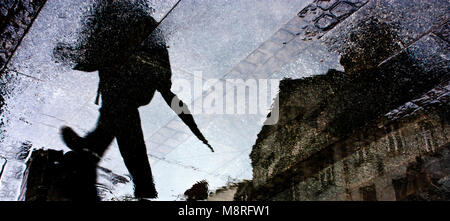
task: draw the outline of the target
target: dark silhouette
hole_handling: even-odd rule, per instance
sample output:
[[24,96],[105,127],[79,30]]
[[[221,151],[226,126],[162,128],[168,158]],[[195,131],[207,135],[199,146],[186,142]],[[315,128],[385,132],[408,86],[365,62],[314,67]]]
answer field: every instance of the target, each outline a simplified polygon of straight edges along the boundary
[[203,180],[196,182],[190,189],[186,190],[184,194],[186,197],[186,201],[190,201],[205,200],[208,198],[208,183],[206,180]]
[[38,149],[33,151],[27,162],[27,168],[24,177],[26,188],[22,187],[22,191],[19,200],[32,201],[94,201],[98,200],[96,188],[96,166],[99,159],[87,152],[80,152],[70,151],[66,153],[62,151]]
[[97,127],[83,138],[79,136],[68,126],[61,129],[63,140],[71,150],[82,152],[88,152],[100,159],[110,144],[116,137],[121,154],[135,184],[135,196],[139,198],[153,198],[157,197],[142,131],[138,107],[148,104],[152,99],[156,90],[160,92],[166,102],[190,128],[195,135],[201,140],[213,151],[211,147],[198,129],[192,116],[186,106],[171,90],[171,71],[168,52],[160,31],[156,29],[158,23],[149,15],[145,4],[139,1],[113,0],[104,0],[96,3],[92,14],[88,15],[78,45],[74,47],[61,44],[55,48],[54,54],[60,61],[76,63],[74,69],[85,71],[94,71],[98,70],[100,79],[96,103],[101,98],[100,116],[97,123]]

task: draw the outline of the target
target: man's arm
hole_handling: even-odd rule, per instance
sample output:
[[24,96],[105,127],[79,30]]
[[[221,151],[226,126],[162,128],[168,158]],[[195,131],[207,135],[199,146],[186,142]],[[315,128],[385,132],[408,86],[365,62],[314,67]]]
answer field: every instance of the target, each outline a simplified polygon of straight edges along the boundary
[[164,89],[159,91],[166,102],[178,115],[182,121],[186,124],[198,139],[200,140],[210,148],[213,153],[215,151],[214,150],[203,135],[198,128],[196,123],[195,123],[194,119],[186,105],[169,89]]

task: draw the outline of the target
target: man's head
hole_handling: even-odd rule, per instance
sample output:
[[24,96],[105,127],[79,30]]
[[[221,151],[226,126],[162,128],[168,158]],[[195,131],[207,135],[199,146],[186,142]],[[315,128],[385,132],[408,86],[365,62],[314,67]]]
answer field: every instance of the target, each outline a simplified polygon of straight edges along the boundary
[[158,23],[151,17],[151,8],[146,5],[145,0],[100,0],[94,4],[90,13],[85,16],[79,38],[76,45],[72,46],[60,44],[54,50],[55,57],[60,60],[71,60],[75,65],[75,69],[85,71],[94,71],[103,68],[123,63],[140,44],[156,27]]

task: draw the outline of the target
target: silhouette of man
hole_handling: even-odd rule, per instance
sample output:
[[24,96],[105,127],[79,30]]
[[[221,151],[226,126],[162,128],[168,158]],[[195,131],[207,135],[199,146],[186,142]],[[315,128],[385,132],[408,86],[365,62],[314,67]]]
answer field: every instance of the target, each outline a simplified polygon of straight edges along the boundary
[[193,133],[213,151],[211,147],[198,129],[192,116],[187,108],[171,90],[171,72],[168,51],[160,32],[156,30],[157,22],[145,11],[145,7],[135,1],[127,0],[102,0],[95,5],[92,15],[87,16],[86,26],[82,32],[82,38],[76,48],[60,45],[55,48],[55,56],[61,59],[75,60],[76,65],[74,69],[86,71],[93,71],[98,70],[100,80],[96,102],[101,98],[100,114],[96,128],[84,137],[80,137],[69,126],[61,129],[62,138],[68,147],[76,151],[88,151],[100,159],[115,137],[122,157],[135,185],[135,197],[140,198],[157,198],[157,193],[154,184],[150,165],[148,159],[138,108],[149,103],[156,91],[160,92],[166,103],[174,109],[178,115],[191,129]]

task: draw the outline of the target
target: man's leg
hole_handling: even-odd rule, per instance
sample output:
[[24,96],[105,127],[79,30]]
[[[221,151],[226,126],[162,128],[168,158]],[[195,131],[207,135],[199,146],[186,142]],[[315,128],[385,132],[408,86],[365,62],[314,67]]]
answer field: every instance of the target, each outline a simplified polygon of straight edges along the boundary
[[117,127],[116,137],[120,151],[126,166],[133,179],[135,186],[135,196],[139,198],[157,198],[157,193],[154,184],[151,170],[144,140],[139,113],[137,108],[128,108],[116,121],[116,129]]
[[101,157],[108,147],[114,138],[115,126],[114,122],[116,118],[113,113],[104,108],[100,108],[100,115],[97,123],[97,127],[83,138],[74,132],[71,128],[67,127],[62,128],[62,133],[63,139],[67,146],[75,151],[79,151],[83,149],[87,149],[94,152]]
[[117,125],[115,125],[115,121],[119,116],[113,112],[107,109],[102,107],[100,110],[100,115],[97,123],[97,127],[92,131],[87,134],[84,139],[87,144],[89,144],[89,148],[94,152],[100,156],[103,156],[104,153],[113,140],[115,136],[115,132],[117,129]]

